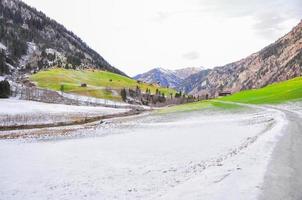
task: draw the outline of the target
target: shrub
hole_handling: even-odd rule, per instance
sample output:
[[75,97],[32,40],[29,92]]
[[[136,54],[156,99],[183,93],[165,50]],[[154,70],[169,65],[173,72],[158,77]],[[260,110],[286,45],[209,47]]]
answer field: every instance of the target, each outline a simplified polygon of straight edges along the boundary
[[0,98],[7,98],[9,97],[11,92],[10,89],[10,85],[8,81],[6,80],[2,81],[0,81]]
[[121,90],[121,96],[123,101],[126,101],[127,97],[126,90],[125,88]]

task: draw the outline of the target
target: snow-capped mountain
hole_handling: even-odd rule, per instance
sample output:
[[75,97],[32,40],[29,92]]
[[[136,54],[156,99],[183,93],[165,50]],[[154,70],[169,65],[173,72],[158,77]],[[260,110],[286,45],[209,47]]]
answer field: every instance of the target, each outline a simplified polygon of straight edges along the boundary
[[141,74],[135,76],[134,79],[142,81],[149,83],[156,83],[164,87],[178,88],[180,86],[184,79],[185,79],[191,75],[199,72],[204,68],[200,68],[190,67],[189,68],[185,68],[176,70],[171,70],[160,68],[155,68],[145,73]]
[[174,72],[177,76],[183,79],[185,79],[192,75],[200,72],[201,71],[205,69],[202,67],[186,67],[188,68],[184,68],[176,70]]

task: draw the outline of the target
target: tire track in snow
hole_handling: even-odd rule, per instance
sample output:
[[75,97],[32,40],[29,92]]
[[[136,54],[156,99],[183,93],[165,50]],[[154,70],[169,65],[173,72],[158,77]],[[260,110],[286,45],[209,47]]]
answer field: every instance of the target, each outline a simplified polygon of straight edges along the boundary
[[[233,148],[224,154],[216,158],[204,161],[192,163],[181,168],[173,168],[163,171],[163,173],[176,173],[170,176],[177,177],[176,172],[181,171],[182,176],[175,179],[176,180],[174,184],[170,184],[173,188],[180,185],[202,173],[206,170],[212,167],[219,167],[223,166],[224,162],[231,158],[235,157],[237,155],[241,152],[247,149],[258,140],[261,136],[265,134],[269,134],[273,132],[278,132],[282,130],[287,124],[287,120],[286,114],[282,111],[274,108],[261,106],[253,105],[238,103],[218,101],[214,101],[216,102],[233,104],[242,106],[254,109],[258,109],[263,110],[267,112],[275,113],[273,121],[270,122],[264,130],[260,132],[256,135],[252,137],[248,137],[243,143],[238,146]],[[214,183],[219,183],[228,177],[232,173],[228,173],[217,179]],[[161,197],[165,194],[159,194],[158,192],[157,197]]]

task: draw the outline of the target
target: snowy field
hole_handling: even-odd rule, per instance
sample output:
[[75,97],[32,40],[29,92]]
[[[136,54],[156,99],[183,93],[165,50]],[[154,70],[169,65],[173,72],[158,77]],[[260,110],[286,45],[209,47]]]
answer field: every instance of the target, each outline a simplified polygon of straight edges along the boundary
[[74,199],[93,199],[97,200],[108,199],[183,199],[187,200],[202,199],[256,199],[261,192],[261,188],[267,166],[274,148],[282,133],[282,129],[288,123],[283,112],[274,109],[264,108],[232,113],[207,110],[198,112],[161,115],[154,114],[143,117],[139,116],[107,120],[109,125],[98,125],[85,137],[69,139],[59,138],[48,138],[37,140],[0,140],[0,199],[13,200]]
[[39,102],[13,99],[0,99],[0,125],[5,126],[13,125],[36,124],[41,124],[57,122],[62,122],[72,120],[74,120],[85,117],[99,116],[111,114],[115,114],[125,112],[130,109],[119,109],[104,107],[73,106],[69,105],[57,104],[51,104]]
[[88,102],[93,103],[103,104],[105,105],[112,106],[117,107],[115,106],[124,107],[132,107],[132,105],[127,103],[115,101],[113,101],[106,99],[97,98],[85,96],[78,95],[76,94],[67,93],[57,92],[62,96],[70,99],[79,101],[79,102],[84,104]]

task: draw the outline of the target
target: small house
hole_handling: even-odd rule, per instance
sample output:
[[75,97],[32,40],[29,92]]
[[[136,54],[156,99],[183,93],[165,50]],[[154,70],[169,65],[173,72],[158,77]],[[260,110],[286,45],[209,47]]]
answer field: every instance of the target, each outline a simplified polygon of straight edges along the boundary
[[218,96],[228,96],[232,94],[230,91],[226,91],[222,92],[219,92]]
[[87,87],[87,84],[85,83],[81,83],[81,87]]

